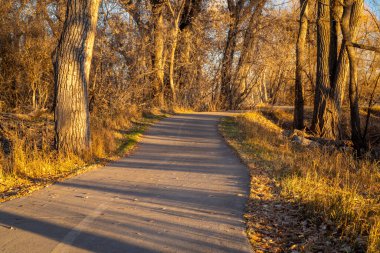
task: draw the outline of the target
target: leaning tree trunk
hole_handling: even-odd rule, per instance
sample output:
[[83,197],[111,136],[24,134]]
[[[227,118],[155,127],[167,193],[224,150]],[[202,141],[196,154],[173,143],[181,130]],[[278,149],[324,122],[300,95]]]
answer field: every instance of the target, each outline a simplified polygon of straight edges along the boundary
[[301,0],[300,3],[301,6],[300,11],[299,31],[298,36],[296,50],[296,68],[295,91],[294,121],[293,124],[295,129],[304,129],[304,100],[303,93],[305,82],[305,71],[304,67],[306,66],[305,47],[308,28],[308,0]]
[[[347,79],[349,72],[349,61],[347,51],[345,48],[345,45],[342,45],[341,48],[338,60],[338,64],[335,75],[334,81],[335,97],[335,101],[337,109],[340,115],[345,94]],[[351,18],[349,22],[349,29],[352,36],[351,39],[355,40],[357,33],[358,28],[359,18]],[[362,9],[356,5],[352,5],[351,16],[355,17],[361,15]]]
[[350,69],[349,88],[350,116],[351,128],[351,138],[355,148],[358,152],[360,154],[367,149],[367,144],[365,139],[362,134],[361,129],[359,109],[359,91],[357,69],[357,62],[355,49],[353,48],[352,44],[354,37],[353,30],[350,29],[350,24],[355,23],[359,23],[364,4],[363,0],[346,0],[343,13],[342,23],[343,45],[344,45],[348,56]]
[[55,69],[55,137],[56,147],[60,152],[67,153],[83,154],[89,149],[90,145],[89,110],[87,88],[89,80],[90,69],[98,15],[98,11],[100,0],[68,0],[67,5],[66,18],[61,36],[56,50]]
[[164,104],[164,43],[164,32],[163,34],[164,26],[163,12],[165,1],[161,0],[151,0],[152,9],[153,29],[153,45],[154,49],[153,60],[154,75],[153,80],[154,103],[158,106],[163,106]]
[[175,83],[174,78],[175,58],[176,48],[177,50],[178,38],[179,30],[178,26],[178,22],[174,22],[174,27],[172,33],[172,42],[170,54],[169,76],[169,82],[171,91],[172,99],[172,104],[173,106],[176,105],[177,101],[177,96]]
[[331,92],[331,81],[330,74],[331,76],[330,66],[331,62],[330,53],[330,45],[330,0],[319,0],[318,5],[317,32],[317,79],[315,93],[313,118],[312,121],[312,130],[323,137],[336,139],[339,133],[338,124],[338,116],[335,107],[334,99]]

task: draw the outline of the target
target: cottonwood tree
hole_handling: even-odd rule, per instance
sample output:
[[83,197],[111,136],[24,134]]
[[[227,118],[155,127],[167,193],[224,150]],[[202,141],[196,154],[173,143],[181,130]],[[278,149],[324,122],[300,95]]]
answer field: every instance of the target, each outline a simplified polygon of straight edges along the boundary
[[100,0],[67,0],[67,6],[66,17],[63,29],[55,55],[55,74],[54,78],[55,82],[55,118],[56,146],[59,151],[65,153],[72,152],[76,154],[82,154],[90,148],[90,126],[88,102],[88,89],[90,70],[97,23]]
[[182,47],[185,49],[182,55],[185,59],[182,60],[182,62],[189,62],[189,47],[190,45],[189,36],[191,36],[191,25],[193,20],[196,16],[200,10],[201,0],[182,0],[177,2],[166,1],[167,6],[170,14],[171,26],[171,44],[169,52],[169,83],[171,92],[172,102],[174,106],[177,102],[177,92],[178,88],[175,82],[175,69],[176,53],[179,39],[180,39],[181,32],[184,32],[184,43],[187,43]]
[[[253,47],[255,44],[255,37],[259,20],[266,0],[255,1],[233,0],[228,0],[227,2],[230,19],[226,41],[221,64],[221,74],[220,93],[217,100],[221,109],[237,109],[240,105],[250,93],[251,87],[247,86],[246,80],[249,70]],[[241,31],[244,31],[242,41],[242,45],[240,51],[237,49],[237,45]],[[237,53],[240,55],[237,61],[236,68],[234,68],[235,64],[234,58]],[[244,19],[248,17],[247,21]],[[241,26],[245,23],[245,26]]]
[[[364,4],[363,0],[329,1],[322,0],[318,2],[317,33],[317,61],[316,84],[314,96],[314,107],[312,124],[311,129],[321,137],[333,139],[338,139],[342,137],[342,106],[346,87],[348,82],[350,113],[351,139],[356,150],[360,152],[367,149],[367,142],[365,138],[366,130],[362,132],[359,111],[359,90],[358,61],[355,47],[376,52],[380,52],[380,50],[376,47],[358,43],[356,41]],[[302,29],[304,25],[302,22],[302,8],[301,10],[300,31],[297,46],[297,61],[295,93],[295,107],[294,128],[301,127],[302,110],[298,104],[300,100],[297,95],[301,96],[300,90],[301,86],[300,77],[301,72],[300,63],[300,39]],[[342,34],[342,40],[339,44],[339,34]]]
[[164,54],[165,37],[164,28],[164,15],[165,0],[150,0],[152,10],[153,48],[153,66],[154,70],[153,85],[153,98],[157,106],[164,106],[164,73],[165,61],[166,57]]
[[335,109],[326,110],[326,108],[330,108],[335,106],[333,96],[332,98],[333,87],[332,89],[331,71],[332,67],[331,63],[332,51],[334,51],[331,46],[331,24],[330,20],[331,16],[330,7],[330,0],[322,0],[318,2],[317,33],[317,65],[316,84],[314,100],[314,106],[312,126],[312,130],[321,136],[335,139],[339,133],[337,128],[338,124],[338,116]]

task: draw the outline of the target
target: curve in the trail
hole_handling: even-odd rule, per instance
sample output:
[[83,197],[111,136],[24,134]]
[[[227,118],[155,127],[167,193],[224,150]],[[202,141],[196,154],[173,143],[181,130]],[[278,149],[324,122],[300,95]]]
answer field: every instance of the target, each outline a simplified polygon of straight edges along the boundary
[[178,115],[163,120],[148,130],[137,149],[132,155],[106,166],[38,191],[29,196],[0,204],[0,252],[22,253],[65,252],[240,252],[251,252],[251,248],[246,237],[243,213],[248,192],[249,178],[248,171],[218,133],[217,124],[221,116],[210,112]]

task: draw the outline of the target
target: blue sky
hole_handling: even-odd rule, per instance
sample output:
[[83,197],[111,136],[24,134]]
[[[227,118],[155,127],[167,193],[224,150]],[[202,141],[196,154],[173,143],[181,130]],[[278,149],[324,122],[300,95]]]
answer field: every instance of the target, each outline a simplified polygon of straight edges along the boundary
[[370,8],[373,13],[380,19],[380,0],[365,0],[366,6],[368,6],[368,8]]

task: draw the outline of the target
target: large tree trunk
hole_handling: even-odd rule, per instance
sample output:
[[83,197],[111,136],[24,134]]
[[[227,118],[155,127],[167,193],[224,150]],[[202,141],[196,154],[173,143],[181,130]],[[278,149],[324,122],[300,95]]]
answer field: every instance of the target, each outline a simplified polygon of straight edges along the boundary
[[321,136],[328,138],[336,139],[339,133],[338,126],[338,116],[335,108],[335,104],[333,96],[331,96],[331,73],[330,68],[331,64],[330,51],[331,47],[330,43],[331,39],[330,20],[330,4],[329,0],[320,0],[318,4],[317,33],[317,80],[315,92],[313,117],[312,124],[312,130]]
[[163,106],[164,104],[164,43],[164,32],[163,34],[164,26],[163,13],[165,1],[163,0],[151,0],[152,9],[153,31],[153,43],[154,51],[153,58],[154,78],[153,82],[154,102],[157,106]]
[[[349,63],[348,54],[343,40],[338,59],[337,57],[338,46],[337,35],[340,29],[339,21],[341,20],[342,8],[341,3],[335,0],[331,0],[330,19],[330,46],[329,57],[330,87],[328,87],[328,92],[323,96],[321,96],[319,107],[314,107],[314,113],[312,129],[322,136],[330,138],[336,138],[341,137],[341,114],[342,106],[349,68]],[[347,21],[350,32],[353,38],[355,37],[358,25],[358,19],[353,19]],[[353,11],[354,15],[358,15],[362,12],[354,6]]]
[[89,79],[93,48],[95,37],[100,0],[68,0],[67,5],[66,18],[62,34],[56,51],[55,72],[55,117],[56,147],[60,152],[69,153],[82,154],[89,149],[90,145],[89,110],[87,90]]
[[305,79],[305,71],[304,67],[306,66],[305,47],[308,28],[308,0],[301,0],[300,3],[301,8],[300,9],[300,19],[299,30],[296,48],[296,70],[295,89],[294,122],[293,124],[295,129],[304,129],[304,99],[303,94],[306,77]]

